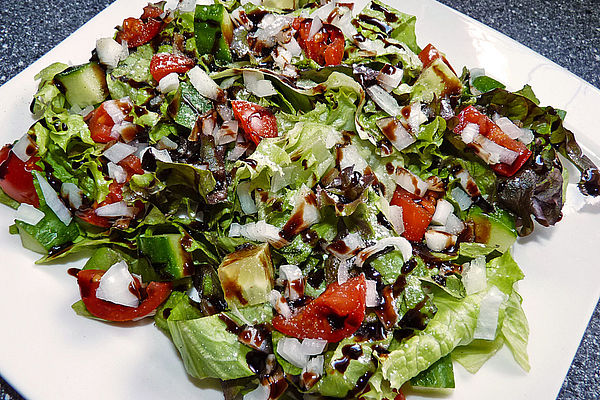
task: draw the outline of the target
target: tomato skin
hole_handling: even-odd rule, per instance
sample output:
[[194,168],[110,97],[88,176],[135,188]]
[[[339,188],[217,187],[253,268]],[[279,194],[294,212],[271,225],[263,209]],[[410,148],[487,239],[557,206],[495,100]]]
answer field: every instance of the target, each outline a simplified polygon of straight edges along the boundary
[[6,144],[0,151],[0,187],[8,196],[21,203],[26,203],[39,208],[39,199],[34,186],[32,171],[35,170],[41,171],[41,168],[35,163],[41,159],[37,156],[33,156],[25,163],[15,155],[11,150],[12,146]]
[[130,321],[141,318],[148,315],[164,302],[170,295],[172,286],[170,282],[150,282],[145,290],[146,296],[136,308],[120,305],[96,298],[96,292],[101,278],[105,271],[101,270],[90,269],[78,271],[77,279],[82,299],[87,309],[92,315],[105,320],[116,322],[123,322]]
[[130,104],[128,103],[117,100],[108,100],[100,105],[99,107],[86,116],[87,123],[90,130],[92,140],[98,143],[107,143],[114,140],[118,140],[119,137],[111,133],[112,129],[115,124],[112,118],[105,109],[105,104],[108,102],[114,102],[122,110],[125,115],[128,115],[132,108]]
[[119,184],[113,181],[109,186],[110,192],[100,204],[95,203],[91,208],[84,210],[80,210],[76,212],[76,216],[86,222],[92,225],[103,228],[108,228],[112,226],[111,221],[106,217],[99,216],[94,212],[97,208],[105,205],[114,203],[123,200],[122,192],[123,184]]
[[459,122],[454,129],[454,133],[460,134],[468,123],[473,123],[479,125],[479,133],[496,144],[518,153],[517,159],[511,165],[502,163],[494,164],[490,166],[497,174],[509,177],[513,175],[522,167],[532,154],[532,153],[522,142],[512,139],[501,130],[499,126],[488,117],[480,112],[474,106],[468,106],[458,114],[458,118]]
[[143,13],[140,19],[145,20],[149,19],[150,18],[157,18],[163,13],[163,9],[160,8],[150,4],[149,4],[143,8]]
[[345,47],[345,39],[341,30],[335,26],[330,24],[324,24],[320,31],[314,34],[312,38],[309,38],[312,23],[312,19],[302,19],[294,22],[298,26],[297,35],[298,43],[307,56],[322,66],[332,66],[339,65],[343,58]]
[[402,235],[408,240],[413,241],[421,241],[432,219],[436,207],[434,202],[427,198],[423,198],[411,193],[399,186],[397,186],[390,204],[398,206],[402,208],[402,212],[404,228]]
[[130,48],[137,47],[150,41],[162,30],[162,22],[156,18],[163,12],[161,10],[151,6],[144,7],[144,12],[141,18],[127,18],[123,21],[121,29],[117,32],[116,39],[117,42],[122,43],[123,40],[127,41],[127,46]]
[[436,59],[441,58],[444,63],[451,69],[454,74],[457,74],[446,58],[441,52],[430,43],[420,52],[418,56],[421,61],[423,65],[423,70],[427,67]]
[[167,75],[173,72],[180,73],[184,73],[190,70],[195,64],[193,60],[183,55],[179,55],[167,53],[160,53],[153,55],[150,65],[150,73],[157,82]]
[[[330,342],[338,342],[351,335],[359,328],[365,318],[366,300],[366,285],[365,276],[361,274],[340,285],[337,281],[330,284],[322,294],[299,310],[295,315],[287,319],[280,315],[275,316],[272,321],[273,328],[285,334],[300,339],[309,338],[326,340]],[[336,329],[331,325],[330,320],[338,321],[343,325]]]
[[122,167],[126,171],[127,175],[127,182],[133,175],[140,174],[144,174],[144,170],[142,169],[141,162],[140,158],[132,154],[119,161],[118,165]]
[[240,124],[247,139],[251,140],[257,145],[262,138],[278,137],[277,121],[273,113],[266,108],[251,102],[240,100],[235,100],[231,102],[235,118]]

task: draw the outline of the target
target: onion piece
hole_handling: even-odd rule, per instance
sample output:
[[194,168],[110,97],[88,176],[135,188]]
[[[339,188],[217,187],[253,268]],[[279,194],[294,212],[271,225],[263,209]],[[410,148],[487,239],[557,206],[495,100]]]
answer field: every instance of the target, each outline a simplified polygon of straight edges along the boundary
[[177,90],[179,87],[179,76],[176,72],[172,72],[165,76],[159,81],[158,86],[159,91],[163,93],[168,93]]
[[396,116],[401,115],[401,108],[398,104],[395,98],[390,94],[385,91],[380,85],[374,85],[367,88],[366,87],[366,91],[374,102],[385,112],[392,116]]
[[135,153],[137,149],[136,147],[120,142],[116,142],[110,147],[104,151],[102,155],[112,162],[116,164],[128,156]]
[[326,247],[326,250],[331,253],[337,258],[341,260],[346,260],[350,258],[355,254],[357,250],[365,247],[365,243],[360,234],[354,232],[348,234],[343,238],[330,244],[330,245]]
[[150,151],[157,161],[159,161],[167,163],[171,163],[173,162],[168,150],[165,149],[159,150],[155,148],[150,148]]
[[[304,368],[301,376],[303,376],[306,372],[314,374],[318,376],[322,376],[324,371],[324,355],[319,355],[315,357],[312,357]],[[303,339],[306,340],[308,339]]]
[[425,194],[429,187],[429,183],[423,180],[419,177],[408,170],[401,167],[397,167],[395,171],[394,180],[398,185],[409,192],[421,197]]
[[130,287],[135,285],[134,279],[128,269],[127,263],[124,260],[111,266],[102,276],[100,280],[99,285],[96,291],[96,298],[129,307],[139,307],[139,300],[137,296],[130,291]]
[[280,236],[279,230],[276,226],[269,224],[262,220],[257,222],[253,222],[243,225],[232,223],[230,227],[229,237],[244,237],[252,241],[263,242],[267,242],[277,248],[280,248],[287,245],[287,241]]
[[356,146],[350,144],[341,148],[342,156],[340,160],[340,169],[343,170],[349,167],[354,167],[354,171],[362,173],[368,165],[362,156],[360,155]]
[[452,235],[458,235],[464,230],[465,226],[462,220],[452,213],[448,215],[445,225],[439,226],[434,226],[433,228],[434,230],[448,233]]
[[477,325],[473,337],[475,339],[494,340],[496,337],[496,333],[498,325],[498,319],[500,307],[509,297],[494,285],[488,291],[481,301]]
[[307,365],[309,358],[309,354],[304,353],[301,342],[296,338],[282,337],[277,344],[277,353],[283,358],[292,364],[298,367],[303,368]]
[[37,146],[31,137],[31,136],[26,133],[12,146],[11,150],[22,162],[27,162],[37,150]]
[[376,121],[376,123],[384,135],[392,144],[396,150],[401,151],[416,141],[416,138],[408,132],[400,120],[394,117],[388,117]]
[[482,135],[479,135],[475,137],[474,143],[478,144],[483,152],[479,151],[478,154],[482,159],[490,164],[504,163],[505,164],[512,165],[518,156],[518,153],[500,145],[499,145]]
[[249,143],[236,143],[235,147],[231,150],[227,156],[227,160],[230,161],[236,161],[246,152],[249,147]]
[[222,145],[230,143],[237,140],[238,132],[238,127],[239,129],[238,121],[232,120],[231,121],[227,121],[222,124],[220,128],[216,131],[215,138],[215,145]]
[[69,225],[72,219],[71,213],[58,196],[58,195],[51,186],[48,182],[42,175],[39,171],[32,171],[37,179],[43,196],[46,203],[64,225]]
[[318,339],[304,338],[301,344],[303,353],[310,355],[318,355],[322,353],[328,343],[327,340],[322,339]]
[[408,124],[413,134],[418,134],[421,124],[427,121],[427,117],[422,111],[420,102],[416,102],[411,104],[410,109],[410,113],[408,119]]
[[312,19],[311,26],[308,37],[308,40],[311,40],[314,36],[314,35],[320,31],[323,25],[322,21],[321,20],[318,16],[314,16]]
[[462,279],[463,286],[465,287],[466,293],[468,295],[474,294],[486,289],[487,285],[485,256],[480,256],[467,263],[463,264]]
[[224,92],[205,71],[198,66],[195,66],[187,72],[189,78],[191,83],[198,92],[203,96],[209,99],[217,101],[221,101],[226,97]]
[[302,54],[302,50],[295,38],[292,36],[288,42],[281,44],[282,47],[291,54],[292,57],[297,57],[301,55]]
[[458,187],[454,187],[451,192],[451,195],[458,204],[460,210],[463,211],[467,210],[471,205],[472,201],[468,194],[465,191]]
[[456,244],[457,237],[449,233],[430,229],[425,232],[425,241],[428,248],[433,251],[437,252],[442,251]]
[[[109,100],[102,103],[104,109],[111,118],[116,126],[117,125],[123,122],[126,116],[124,112],[117,101],[118,100]],[[122,102],[127,102],[124,98]]]
[[290,318],[293,315],[287,301],[279,291],[273,289],[269,294],[269,299],[270,303],[275,310],[286,319]]
[[156,148],[159,150],[163,150],[165,149],[170,150],[174,150],[178,147],[177,143],[170,139],[166,136],[162,136],[158,142],[157,141]]
[[352,264],[353,263],[348,260],[342,260],[339,265],[338,267],[337,274],[337,281],[340,286],[350,279],[349,269]]
[[518,140],[525,144],[526,145],[531,143],[534,139],[534,135],[531,129],[523,128],[521,128],[522,132],[522,136],[520,136]]
[[176,8],[182,12],[191,12],[195,10],[196,4],[196,0],[180,0]]
[[127,174],[123,167],[119,165],[112,162],[109,162],[107,165],[109,177],[114,180],[118,183],[124,183],[127,179]]
[[111,203],[97,208],[95,211],[96,215],[109,218],[114,217],[134,217],[134,207],[129,207],[125,201],[121,201],[119,202]]
[[467,123],[465,127],[463,129],[461,133],[461,139],[465,144],[469,144],[473,142],[475,138],[479,135],[479,127],[477,124],[471,123]]
[[391,88],[392,90],[396,88],[401,84],[403,77],[403,69],[395,67],[387,63],[382,69],[377,76],[377,80],[381,83]]
[[257,388],[243,396],[243,400],[269,400],[270,398],[270,392],[271,390],[269,385],[265,385],[259,384]]
[[366,260],[373,255],[386,249],[387,247],[392,246],[397,250],[401,252],[404,262],[408,261],[412,256],[412,247],[409,241],[402,237],[391,237],[387,238],[384,238],[377,241],[376,244],[362,250],[357,256],[355,262],[357,266],[361,267]]
[[40,210],[29,204],[25,203],[21,203],[17,209],[17,212],[15,216],[15,220],[18,220],[34,226],[38,223],[44,218],[45,214]]
[[435,211],[432,218],[432,224],[437,225],[445,225],[449,215],[454,211],[454,207],[451,203],[444,199],[441,199],[437,202]]
[[373,280],[368,279],[364,282],[366,282],[366,307],[375,307],[379,306],[380,302],[379,293],[378,295],[377,288],[377,282]]
[[122,58],[122,45],[116,41],[112,38],[101,38],[96,40],[96,50],[100,63],[101,63],[112,69],[116,68],[119,62]]
[[320,7],[313,12],[312,11],[311,17],[313,18],[318,17],[321,21],[325,21],[327,24],[330,16],[334,10],[336,6],[336,2],[335,1],[331,1]]
[[462,187],[469,196],[474,197],[482,195],[475,181],[471,176],[467,170],[461,169],[456,175],[457,178],[459,178]]
[[503,132],[512,139],[518,139],[523,135],[523,131],[517,126],[507,117],[500,117],[494,120],[494,121]]
[[257,208],[254,201],[251,196],[250,191],[250,181],[245,181],[239,183],[236,190],[240,204],[244,213],[249,215],[257,213]]
[[73,183],[68,182],[64,182],[61,187],[61,195],[68,200],[71,206],[75,209],[81,208],[83,201],[83,191],[79,188]]

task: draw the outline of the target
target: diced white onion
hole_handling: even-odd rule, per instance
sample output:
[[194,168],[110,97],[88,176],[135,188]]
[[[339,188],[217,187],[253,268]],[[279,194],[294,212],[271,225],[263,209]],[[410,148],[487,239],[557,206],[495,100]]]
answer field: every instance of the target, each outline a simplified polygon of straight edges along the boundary
[[157,142],[156,147],[157,149],[162,150],[166,149],[169,150],[174,150],[178,147],[177,143],[170,139],[166,136],[164,136]]
[[229,107],[225,105],[221,104],[217,105],[216,109],[218,113],[225,122],[234,120],[233,110]]
[[239,236],[244,237],[252,241],[263,242],[267,242],[277,248],[280,248],[287,243],[279,234],[279,229],[275,226],[267,223],[263,220],[257,222],[253,222],[243,225],[235,223],[231,223],[229,237],[235,237]]
[[243,400],[269,400],[270,398],[270,386],[266,385],[259,384],[257,388],[243,396]]
[[304,338],[301,344],[303,353],[310,355],[318,355],[322,353],[328,343],[327,340],[321,339],[316,339]]
[[247,89],[252,93],[258,97],[264,97],[271,96],[277,94],[277,92],[273,86],[271,81],[264,79],[264,75],[258,71],[252,71],[244,70],[243,73],[244,83]]
[[312,39],[314,35],[320,31],[323,25],[322,21],[321,20],[318,16],[315,16],[312,20],[311,26],[308,37],[308,41]]
[[308,372],[314,374],[318,376],[322,376],[324,371],[324,357],[323,355],[319,355],[311,358],[303,370],[303,374],[301,376],[306,372]]
[[475,137],[479,135],[479,127],[477,124],[471,123],[467,123],[467,124],[463,129],[461,133],[461,137],[462,141],[466,144],[470,144],[474,141]]
[[404,231],[403,213],[403,209],[399,206],[395,205],[390,205],[389,210],[389,215],[386,217],[392,226],[395,232],[400,236]]
[[121,51],[120,58],[121,60],[125,60],[129,55],[129,47],[127,41],[128,40],[122,40],[121,45]]
[[159,81],[158,86],[159,91],[163,93],[168,93],[175,90],[179,89],[179,76],[176,72],[172,72],[165,76]]
[[187,292],[188,298],[197,303],[200,303],[201,301],[200,293],[199,293],[197,289],[193,284]]
[[151,151],[156,160],[167,163],[172,163],[172,159],[169,153],[166,149],[159,150],[155,148],[150,148]]
[[[29,160],[37,148],[36,144],[28,134],[24,134],[13,146],[11,149],[12,151],[21,161],[26,162]],[[30,147],[33,151],[27,151]]]
[[336,257],[341,260],[346,260],[352,257],[358,248],[359,249],[366,247],[361,235],[358,233],[353,232],[348,234],[343,239],[339,239],[345,244],[345,246],[349,251],[342,253],[336,250],[336,246],[328,246],[327,249],[330,252]]
[[68,182],[64,182],[61,187],[61,195],[66,198],[74,209],[78,209],[82,206],[83,200],[83,194],[82,190],[73,183]]
[[522,136],[520,136],[518,140],[525,144],[526,145],[532,142],[534,138],[534,135],[531,129],[523,128],[521,128],[522,132]]
[[99,285],[96,291],[96,298],[129,307],[139,307],[139,299],[130,290],[130,286],[135,285],[133,276],[131,274],[125,261],[121,261],[111,266],[102,276],[100,280]]
[[377,282],[373,280],[368,279],[364,282],[366,282],[366,306],[369,307],[375,307],[379,306],[380,302],[379,296],[377,290]]
[[238,121],[231,120],[223,123],[220,128],[216,131],[215,138],[215,145],[222,145],[230,143],[237,140],[238,132]]
[[510,165],[514,163],[514,162],[518,156],[518,153],[507,148],[499,145],[492,141],[482,135],[478,135],[475,139],[475,142],[478,143],[485,152],[489,153],[490,156],[488,161],[492,164],[498,163],[502,163]]
[[42,211],[29,204],[25,203],[21,203],[17,210],[15,217],[15,219],[26,223],[30,225],[35,225],[43,219],[45,215]]
[[180,0],[178,6],[177,4],[177,9],[183,12],[191,12],[195,10],[196,4],[196,0]]
[[295,338],[284,337],[279,340],[277,344],[277,353],[286,360],[292,364],[298,367],[303,368],[307,365],[309,359],[309,355],[304,352],[301,344],[299,340]]
[[463,265],[462,278],[462,282],[468,296],[486,289],[487,285],[486,270],[486,264],[484,255],[474,259],[470,262]]
[[445,225],[449,215],[454,211],[454,207],[451,203],[444,199],[441,199],[437,202],[435,211],[432,218],[432,224],[437,225]]
[[476,183],[467,170],[462,169],[455,175],[459,180],[462,187],[469,196],[473,197],[478,196],[481,194],[478,188]]
[[398,151],[401,151],[416,141],[416,138],[408,132],[402,123],[396,117],[387,117],[376,121],[377,125],[386,137]]
[[392,116],[396,116],[401,115],[401,108],[394,97],[386,91],[379,85],[374,85],[367,88],[366,91],[374,102],[385,112]]
[[378,73],[377,79],[379,82],[384,84],[392,89],[394,89],[398,87],[402,81],[403,77],[403,69],[387,65],[386,71],[390,69],[390,74],[383,72],[383,70]]
[[502,131],[512,139],[518,139],[523,135],[523,131],[517,126],[507,117],[501,117],[494,121]]
[[224,96],[224,92],[205,71],[198,66],[195,66],[187,72],[189,78],[191,83],[198,92],[203,96],[212,100],[218,100]]
[[425,241],[427,246],[430,250],[438,252],[446,249],[450,247],[456,243],[457,237],[449,233],[430,229],[425,232]]
[[293,57],[297,57],[301,55],[302,54],[302,50],[295,38],[292,36],[290,40],[286,43],[283,43],[281,46],[285,48],[285,50],[289,52],[292,56]]
[[119,165],[112,162],[109,162],[107,166],[108,170],[109,177],[114,180],[118,183],[123,183],[125,182],[127,178],[127,174],[123,167]]
[[285,264],[280,266],[279,278],[285,281],[292,282],[296,280],[303,280],[303,274],[298,266],[294,265]]
[[236,145],[229,153],[227,157],[228,162],[229,161],[237,161],[247,150],[249,146],[247,143],[236,143]]
[[422,111],[420,102],[416,102],[411,104],[410,108],[410,112],[409,116],[408,121],[409,126],[413,134],[418,134],[419,130],[421,124],[427,121],[427,117]]
[[95,211],[96,215],[103,217],[134,217],[134,210],[131,206],[130,208],[124,200],[119,202],[111,203],[97,208]]
[[121,58],[122,54],[122,45],[116,41],[112,38],[101,38],[96,40],[96,51],[100,62],[113,70],[117,66]]
[[251,196],[249,188],[250,188],[250,181],[245,181],[238,184],[237,189],[237,193],[240,203],[242,210],[245,214],[253,214],[257,212],[257,208],[254,201]]
[[419,177],[408,170],[404,168],[396,168],[394,179],[397,184],[409,192],[421,197],[425,194],[429,187],[429,183],[423,180]]
[[458,204],[460,210],[464,211],[466,210],[471,206],[472,202],[471,198],[469,196],[465,191],[458,187],[456,187],[452,189],[451,194],[454,199]]
[[287,303],[287,301],[279,291],[272,289],[269,295],[269,299],[270,303],[275,310],[286,319],[290,318],[292,315],[291,309]]
[[492,286],[481,301],[480,306],[479,314],[476,327],[473,338],[475,339],[492,340],[496,339],[496,334],[498,323],[498,319],[500,307],[508,298],[506,294],[499,290],[496,286]]
[[116,164],[123,160],[123,159],[136,152],[137,148],[133,146],[120,142],[117,142],[103,152],[103,156],[112,162]]
[[117,100],[108,100],[110,101],[105,101],[102,105],[107,113],[113,121],[116,126],[125,120],[126,115],[125,114],[117,102]]
[[469,72],[470,72],[470,76],[471,82],[476,78],[481,76],[485,76],[485,69],[483,68],[471,68]]
[[33,171],[33,172],[37,179],[43,196],[46,203],[64,225],[69,225],[72,219],[71,213],[70,212],[60,199],[57,194],[48,182],[42,175],[39,171]]
[[358,32],[356,28],[352,23],[352,13],[349,11],[343,15],[335,18],[331,21],[331,24],[339,28],[347,39],[352,40]]
[[352,263],[347,259],[348,260],[342,260],[339,265],[338,267],[337,274],[337,280],[338,284],[342,285],[344,283],[350,278],[349,269]]
[[364,249],[357,255],[356,259],[355,264],[360,267],[368,258],[390,246],[392,246],[397,250],[401,252],[404,262],[408,261],[412,256],[412,247],[409,241],[402,237],[391,237],[387,238],[384,238],[377,241],[376,244]]
[[313,18],[318,17],[319,19],[323,21],[328,22],[329,17],[334,10],[336,5],[335,1],[331,1],[320,7],[311,14],[312,19]]
[[453,213],[449,214],[445,224],[441,226],[436,226],[432,229],[439,231],[445,232],[454,235],[458,235],[464,230],[465,226],[463,222]]

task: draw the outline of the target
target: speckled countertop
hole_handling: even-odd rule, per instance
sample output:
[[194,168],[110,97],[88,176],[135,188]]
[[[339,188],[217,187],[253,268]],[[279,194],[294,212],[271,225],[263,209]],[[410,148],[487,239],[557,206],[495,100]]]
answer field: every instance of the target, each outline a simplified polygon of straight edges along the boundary
[[[596,0],[507,0],[503,2],[488,0],[439,0],[439,1],[496,29],[531,48],[599,88],[600,83],[600,2]],[[35,0],[6,0],[0,9],[0,86],[44,54],[112,2],[108,0],[57,0],[50,2]],[[561,390],[558,399],[600,399],[600,302],[596,308]],[[0,400],[23,399],[0,376]]]

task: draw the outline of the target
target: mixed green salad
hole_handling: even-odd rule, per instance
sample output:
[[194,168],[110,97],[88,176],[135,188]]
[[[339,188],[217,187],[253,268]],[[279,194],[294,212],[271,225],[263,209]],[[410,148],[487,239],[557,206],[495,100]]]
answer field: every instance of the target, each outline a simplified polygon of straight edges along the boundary
[[572,133],[563,126],[564,111],[541,106],[529,85],[514,93],[479,69],[456,69],[434,45],[418,46],[414,18],[375,0],[360,11],[351,2],[299,0],[219,0],[207,6],[181,0],[175,9],[166,11],[164,2],[146,5],[140,18],[125,18],[113,37],[98,39],[89,63],[81,65],[52,64],[37,75],[40,84],[30,108],[37,121],[21,139],[0,149],[0,201],[18,210],[11,233],[19,234],[24,247],[43,254],[40,265],[83,250],[92,255],[82,268],[68,270],[76,278],[82,298],[72,308],[82,316],[116,323],[149,318],[172,339],[191,377],[220,379],[226,399],[319,398],[403,399],[403,387],[454,388],[453,361],[474,373],[505,344],[522,370],[528,370],[528,325],[515,284],[525,276],[509,252],[517,237],[531,234],[535,225],[552,226],[561,219],[567,180],[566,159],[581,171],[580,192],[595,196],[600,193],[600,172],[580,149]]

